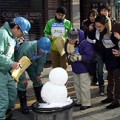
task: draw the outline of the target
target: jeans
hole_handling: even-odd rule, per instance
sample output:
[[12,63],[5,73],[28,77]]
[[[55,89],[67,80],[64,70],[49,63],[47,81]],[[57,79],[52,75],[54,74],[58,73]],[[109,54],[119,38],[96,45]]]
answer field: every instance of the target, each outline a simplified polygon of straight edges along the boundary
[[96,53],[95,52],[95,56],[97,61],[97,74],[99,86],[99,88],[105,87],[104,86],[103,73],[103,63],[102,56],[100,54]]

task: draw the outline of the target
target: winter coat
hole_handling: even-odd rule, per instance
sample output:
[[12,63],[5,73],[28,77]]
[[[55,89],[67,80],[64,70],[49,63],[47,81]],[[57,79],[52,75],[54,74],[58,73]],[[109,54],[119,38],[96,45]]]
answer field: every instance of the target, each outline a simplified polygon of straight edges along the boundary
[[107,70],[111,70],[112,68],[112,70],[118,68],[120,68],[120,58],[115,56],[112,52],[112,49],[118,49],[119,51],[118,41],[119,40],[115,38],[113,34],[110,36],[111,41],[114,43],[114,46],[110,48],[105,48],[104,50],[103,59],[105,63],[106,67]]
[[[37,55],[37,41],[27,41],[23,43],[16,52],[18,53],[16,53],[17,59],[16,57],[17,62],[21,57],[22,59],[22,56],[27,56],[29,59],[30,57],[30,59],[32,63],[27,69],[27,71],[31,79],[31,80],[35,79],[37,75],[40,75],[43,70],[45,62],[46,62],[46,54],[41,57],[37,59],[33,59],[35,58],[33,57]],[[24,72],[20,78],[20,81],[22,78],[22,80],[26,79],[25,74]]]
[[66,40],[68,36],[68,31],[72,29],[73,27],[72,23],[68,20],[67,19],[63,19],[65,20],[61,23],[58,23],[55,18],[52,19],[50,19],[47,23],[44,30],[44,35],[47,37],[51,36],[51,34],[53,37],[53,39],[51,41],[51,50],[59,52],[58,51],[58,50],[55,44],[54,43],[56,39],[56,36],[55,38],[54,35],[52,35],[52,33],[52,29],[58,25],[59,27],[56,27],[59,29],[60,26],[63,30],[64,28],[63,32],[64,31],[63,35],[64,34],[63,36],[65,39]]
[[[88,19],[86,20],[82,23],[81,29],[84,31],[85,37],[86,39],[87,37],[87,36],[89,33],[90,32],[91,35],[93,31],[94,34],[95,24],[95,22],[92,22]],[[89,31],[89,26],[92,24],[93,26],[93,30]]]
[[[111,35],[108,31],[107,33],[107,29],[104,29],[103,32],[100,33],[96,30],[94,34],[94,38],[96,41],[96,43],[95,44],[91,42],[93,45],[93,47],[96,52],[101,55],[104,63],[105,63],[106,67],[107,70],[112,69],[119,68],[119,61],[118,59],[120,58],[115,57],[112,53],[112,49],[116,48],[118,49],[117,45],[118,41],[114,36],[111,32]],[[89,43],[91,41],[94,41],[89,39],[88,38]],[[90,35],[89,36],[90,38]]]
[[[72,67],[72,71],[77,74],[86,73],[88,72],[88,70],[85,65],[84,62],[88,62],[89,61],[93,58],[94,54],[93,48],[91,44],[85,39],[84,38],[84,32],[82,30],[78,30],[79,34],[79,43],[77,44],[75,44],[75,49],[77,47],[79,50],[78,51],[81,56],[82,54],[82,61],[70,62],[70,63]],[[68,39],[65,45],[65,50],[68,57],[69,54],[67,51],[67,49]]]
[[16,43],[15,39],[14,39],[12,31],[7,21],[0,29],[0,73],[1,71],[4,75],[5,74],[10,70],[14,60],[14,50]]

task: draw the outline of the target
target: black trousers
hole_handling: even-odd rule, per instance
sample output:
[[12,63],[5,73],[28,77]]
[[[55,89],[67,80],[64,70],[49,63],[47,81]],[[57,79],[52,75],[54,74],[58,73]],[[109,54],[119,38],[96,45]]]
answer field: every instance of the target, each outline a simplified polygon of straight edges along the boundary
[[107,77],[108,81],[107,92],[107,97],[109,98],[113,98],[115,101],[120,103],[120,68],[116,68],[118,69],[108,70],[108,75]]

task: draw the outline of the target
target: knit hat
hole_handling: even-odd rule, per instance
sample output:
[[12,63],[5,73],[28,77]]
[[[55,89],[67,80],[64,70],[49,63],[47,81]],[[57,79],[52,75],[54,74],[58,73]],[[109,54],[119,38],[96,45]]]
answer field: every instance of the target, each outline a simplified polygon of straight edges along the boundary
[[61,6],[57,8],[56,13],[59,13],[66,14],[67,11],[65,7]]
[[112,32],[116,32],[120,34],[120,23],[115,23],[112,27],[112,31],[111,29]]
[[68,35],[68,39],[78,39],[79,35],[77,30],[75,29],[73,29],[69,31]]

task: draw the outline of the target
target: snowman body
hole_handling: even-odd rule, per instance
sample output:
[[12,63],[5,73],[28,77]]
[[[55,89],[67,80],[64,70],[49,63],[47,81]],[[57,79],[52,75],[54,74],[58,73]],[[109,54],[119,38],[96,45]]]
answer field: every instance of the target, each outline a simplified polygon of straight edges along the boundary
[[68,79],[68,75],[66,71],[67,70],[65,70],[62,68],[59,67],[57,68],[52,69],[49,75],[49,81],[44,84],[41,91],[41,96],[43,100],[47,103],[51,104],[52,103],[63,103],[67,101],[67,98],[68,94],[67,89],[65,85],[65,83],[66,83]]
[[53,83],[48,81],[47,84],[46,82],[42,89],[42,90],[41,94],[42,92],[41,96],[42,94],[42,99],[46,102],[50,104],[51,103],[62,103],[66,101],[67,99],[68,93],[67,95],[67,90],[65,85],[59,85],[53,84]]

